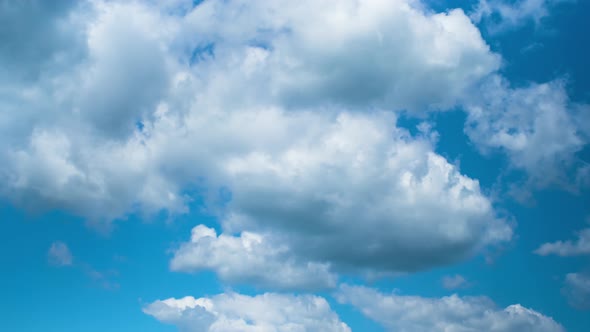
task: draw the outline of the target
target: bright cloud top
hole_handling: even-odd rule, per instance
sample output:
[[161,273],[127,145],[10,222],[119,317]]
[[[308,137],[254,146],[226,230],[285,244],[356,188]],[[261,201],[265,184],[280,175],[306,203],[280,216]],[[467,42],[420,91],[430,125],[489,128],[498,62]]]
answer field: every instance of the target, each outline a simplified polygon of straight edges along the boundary
[[209,298],[200,298],[186,297],[179,299],[173,298],[154,302],[144,307],[144,312],[165,323],[177,326],[180,332],[248,332],[289,332],[294,331],[325,332],[351,332],[350,328],[340,320],[330,307],[326,300],[318,296],[304,295],[297,296],[268,293],[252,297],[233,293],[219,295]]
[[[254,45],[262,45],[257,51],[256,61],[248,62],[247,80],[256,84],[256,92],[249,86],[246,91],[253,92],[245,101],[251,101],[251,97],[271,98],[292,107],[331,103],[364,109],[368,107],[403,109],[419,112],[429,109],[452,107],[474,83],[499,67],[499,57],[491,52],[468,17],[460,10],[434,14],[424,10],[419,2],[411,0],[327,1],[237,1],[208,1],[199,6],[187,16],[186,27],[200,39],[193,41],[198,45],[215,45],[215,68],[230,66],[242,48]],[[211,82],[243,86],[245,79],[230,75],[231,79]],[[226,22],[234,22],[231,28]],[[260,95],[262,91],[271,92]]]
[[269,239],[255,233],[245,232],[236,237],[224,234],[217,236],[215,230],[202,225],[193,228],[190,242],[183,244],[176,252],[170,264],[172,270],[188,272],[210,269],[216,271],[219,276],[226,281],[259,285],[275,288],[287,289],[291,288],[301,289],[331,288],[336,286],[336,276],[329,272],[329,267],[325,264],[297,262],[291,255],[288,248],[283,245],[269,243]]

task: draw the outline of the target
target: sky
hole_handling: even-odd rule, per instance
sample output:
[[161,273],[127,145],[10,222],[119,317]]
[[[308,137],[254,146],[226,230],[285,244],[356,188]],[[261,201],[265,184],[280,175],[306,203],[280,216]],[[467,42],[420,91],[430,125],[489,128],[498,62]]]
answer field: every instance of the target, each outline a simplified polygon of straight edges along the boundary
[[0,0],[0,330],[30,332],[109,331],[182,332],[257,331],[528,332],[586,332],[590,327],[590,43],[589,2],[582,0],[140,0]]

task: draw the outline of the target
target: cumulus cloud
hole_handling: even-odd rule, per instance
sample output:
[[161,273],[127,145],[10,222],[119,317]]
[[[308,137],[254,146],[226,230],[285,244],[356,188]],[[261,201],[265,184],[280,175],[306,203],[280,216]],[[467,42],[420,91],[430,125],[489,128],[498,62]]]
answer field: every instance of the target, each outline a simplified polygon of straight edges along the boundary
[[551,243],[547,243],[543,244],[537,249],[534,252],[539,255],[544,256],[550,255],[567,256],[590,255],[590,228],[587,228],[577,233],[578,237],[576,241],[566,240],[568,241],[559,241]]
[[[328,2],[293,3],[222,1],[206,1],[183,15],[172,13],[150,3],[93,2],[86,11],[85,56],[58,75],[36,83],[27,97],[18,95],[13,107],[39,113],[36,104],[51,108],[52,119],[32,121],[2,149],[2,193],[17,203],[63,208],[94,221],[108,222],[131,213],[185,213],[191,198],[184,193],[201,187],[208,202],[216,202],[218,187],[231,191],[230,202],[222,206],[208,205],[219,217],[226,234],[254,233],[288,247],[297,265],[300,260],[318,263],[304,270],[320,274],[326,263],[338,270],[413,271],[458,261],[477,253],[482,247],[510,240],[513,231],[496,213],[476,180],[467,177],[436,152],[429,137],[413,136],[396,126],[395,114],[378,110],[382,107],[413,110],[450,107],[463,97],[466,89],[497,68],[498,60],[462,11],[434,14],[412,1],[370,1],[362,2],[344,1],[327,11]],[[0,124],[11,127],[11,116]],[[210,51],[194,53],[210,44]],[[351,86],[339,86],[337,82],[351,82]],[[240,29],[226,25],[229,19]],[[328,19],[318,13],[332,13]]]
[[[391,1],[376,0],[362,1],[274,1],[211,1],[203,3],[187,16],[187,24],[196,36],[202,36],[196,42],[201,45],[215,45],[215,61],[235,57],[236,50],[246,45],[262,45],[263,49],[258,51],[256,65],[263,65],[264,71],[256,70],[256,66],[248,66],[250,79],[255,79],[259,86],[280,102],[292,107],[330,103],[365,109],[369,107],[401,109],[422,112],[426,109],[447,108],[453,106],[469,87],[499,66],[499,57],[491,52],[476,28],[462,10],[453,10],[446,13],[431,13],[416,1],[399,0]],[[235,75],[221,83],[232,85]],[[239,29],[227,25],[231,20]]]
[[481,94],[467,102],[465,106],[468,116],[465,126],[465,132],[483,153],[488,153],[496,150],[504,152],[508,157],[512,167],[526,172],[531,183],[538,188],[556,184],[568,186],[576,179],[570,175],[583,172],[583,167],[575,156],[587,143],[587,138],[573,114],[578,105],[570,101],[565,90],[564,82],[558,80],[542,84],[533,84],[520,88],[512,88],[506,80],[498,76],[492,76],[481,89]]
[[350,304],[357,308],[365,315],[381,324],[389,331],[404,332],[433,332],[454,331],[475,332],[479,331],[502,332],[564,332],[564,328],[551,318],[517,304],[508,306],[504,309],[497,308],[491,300],[485,297],[460,297],[455,295],[439,298],[427,298],[415,296],[405,296],[394,294],[382,294],[375,290],[365,287],[342,285],[337,297],[339,301]]
[[[231,198],[221,206],[207,204],[220,218],[223,232],[214,243],[243,243],[245,234],[259,235],[261,246],[273,252],[265,264],[288,252],[287,265],[298,273],[356,270],[413,271],[456,262],[476,253],[483,247],[510,240],[513,230],[498,216],[479,184],[435,152],[434,143],[425,135],[413,136],[396,126],[394,111],[406,110],[415,116],[461,104],[468,114],[465,132],[482,151],[504,151],[515,169],[524,170],[537,186],[569,182],[570,178],[587,179],[588,167],[577,167],[575,156],[587,143],[587,128],[570,114],[577,107],[568,97],[561,80],[515,88],[496,74],[501,58],[490,50],[477,29],[461,9],[436,14],[417,1],[302,1],[206,1],[194,7],[177,0],[164,2],[95,1],[56,8],[37,25],[28,26],[35,37],[47,29],[56,41],[51,48],[35,50],[47,57],[33,76],[26,73],[28,66],[15,66],[27,80],[1,78],[0,125],[0,193],[18,204],[65,209],[94,221],[108,222],[131,213],[153,213],[163,210],[172,215],[187,212],[193,189],[203,189],[207,202],[219,202],[218,188],[229,190]],[[212,269],[223,275],[220,266],[199,263],[178,270]],[[518,2],[527,14],[546,4],[528,1]],[[22,18],[28,9],[19,7],[11,13]],[[21,29],[17,19],[8,21],[14,31]],[[2,56],[16,62],[19,56],[3,52]],[[224,277],[237,280],[237,267]],[[34,46],[18,44],[17,53]],[[204,248],[201,242],[187,247]],[[507,17],[513,12],[498,9]]]
[[[411,271],[456,261],[472,255],[484,246],[508,241],[513,231],[505,221],[496,217],[490,201],[481,193],[478,182],[462,175],[456,168],[434,152],[428,138],[413,137],[406,131],[395,127],[395,117],[389,113],[373,115],[340,113],[335,115],[311,113],[290,113],[276,110],[228,114],[221,123],[230,128],[241,123],[243,130],[251,131],[250,141],[228,135],[224,143],[252,144],[243,153],[222,155],[222,149],[215,149],[219,163],[212,167],[232,190],[231,198],[221,216],[223,228],[229,233],[254,232],[275,243],[283,243],[294,253],[308,261],[334,264],[339,269],[377,269],[387,271]],[[202,123],[202,114],[194,125],[199,127],[189,131],[194,138],[186,141],[202,140],[198,135],[226,134],[227,130],[217,124]],[[164,160],[171,160],[193,146],[175,146],[177,150],[165,148],[170,145],[155,141],[153,147],[161,147],[161,153],[171,155]],[[267,128],[267,120],[273,123],[273,130],[258,130],[258,125]],[[194,171],[193,164],[187,164],[186,172]],[[160,136],[157,140],[170,138]],[[206,150],[200,155],[206,157]]]
[[[334,265],[337,270],[377,269],[383,271],[411,271],[453,262],[474,254],[483,247],[510,240],[512,233],[511,227],[504,220],[497,218],[489,200],[481,193],[478,182],[462,175],[456,168],[434,152],[429,138],[412,136],[406,131],[395,127],[395,117],[389,113],[372,115],[341,113],[335,114],[289,113],[277,109],[254,112],[245,111],[225,116],[222,126],[205,122],[202,114],[195,123],[186,122],[198,127],[189,131],[194,138],[186,141],[204,140],[198,135],[216,135],[228,132],[222,127],[248,123],[243,129],[252,134],[249,141],[228,134],[226,143],[235,143],[234,150],[242,144],[252,144],[243,153],[223,155],[215,148],[219,162],[210,167],[232,190],[231,197],[220,217],[222,226],[227,234],[255,233],[262,239],[259,245],[264,248],[269,241],[308,261]],[[188,243],[174,266],[204,267],[199,257],[191,257],[195,248],[206,248],[199,238],[195,243]],[[179,150],[164,148],[170,146],[159,141],[171,138],[160,136],[154,140],[152,154],[163,153],[169,162],[193,146],[174,146]],[[225,251],[229,241],[243,245],[244,234],[240,238],[221,235],[212,249]],[[272,130],[257,130],[258,126],[269,129],[267,121],[273,122]],[[186,164],[186,172],[194,171],[193,164]],[[270,250],[268,258],[275,255],[276,248]],[[211,153],[204,149],[201,156]],[[231,274],[245,269],[237,268]],[[210,162],[215,158],[204,158]]]
[[512,231],[505,221],[496,217],[490,202],[480,191],[478,182],[460,174],[456,168],[434,152],[428,139],[411,137],[406,131],[390,126],[396,119],[387,114],[373,116],[341,114],[332,121],[321,125],[322,130],[305,136],[301,130],[298,135],[301,139],[283,150],[270,153],[260,151],[229,159],[225,165],[234,191],[228,207],[230,211],[223,221],[224,227],[231,230],[249,229],[271,234],[290,244],[292,249],[313,260],[329,260],[343,267],[377,267],[387,270],[410,271],[460,260],[486,245],[510,240]]
[[562,293],[568,298],[569,304],[575,308],[582,310],[590,310],[590,276],[586,273],[570,273],[566,275],[564,286],[562,289]]
[[336,276],[330,272],[327,264],[297,262],[285,245],[277,243],[270,243],[270,239],[255,233],[244,232],[239,236],[234,236],[223,234],[218,236],[214,229],[201,225],[193,228],[190,242],[182,244],[175,252],[170,264],[172,271],[180,271],[189,272],[207,269],[216,271],[219,277],[226,281],[245,283],[283,289],[308,289],[331,288],[336,286]]
[[[190,199],[182,195],[183,190],[200,185],[200,180],[219,176],[210,168],[223,154],[255,152],[265,135],[257,131],[279,131],[270,119],[260,119],[268,108],[323,111],[327,107],[351,111],[390,108],[417,111],[450,107],[457,103],[470,87],[498,67],[499,57],[491,52],[479,33],[462,11],[433,14],[416,1],[343,1],[335,5],[330,1],[294,2],[237,1],[206,1],[190,9],[188,2],[168,1],[163,3],[96,1],[71,4],[43,18],[47,24],[26,26],[32,34],[45,36],[47,26],[56,27],[60,42],[50,49],[36,49],[34,53],[53,59],[38,69],[38,75],[24,86],[15,80],[2,80],[0,92],[8,96],[1,102],[0,127],[3,133],[0,155],[6,162],[0,171],[3,195],[18,203],[48,208],[64,208],[93,220],[109,221],[136,212],[168,211],[172,214],[187,212],[186,204]],[[18,31],[20,22],[28,20],[27,8],[7,4],[2,7],[11,9],[10,28]],[[217,123],[229,119],[236,121],[267,121],[253,129],[243,128],[242,123]],[[168,149],[171,160],[157,160],[161,149]],[[153,146],[155,138],[167,137],[157,143],[173,146]],[[262,149],[275,149],[274,142],[267,142]],[[3,40],[16,41],[13,35],[2,35]],[[195,135],[191,130],[209,130],[202,135]],[[20,54],[6,54],[17,61]],[[154,139],[146,140],[147,132]],[[175,129],[178,133],[162,132]]]
[[196,299],[190,296],[178,299],[171,298],[146,305],[143,310],[147,314],[152,316],[162,322],[175,325],[182,332],[196,332],[209,331],[228,332],[257,331],[280,332],[284,331],[351,332],[350,328],[338,318],[337,314],[333,312],[325,299],[317,296],[305,295],[294,296],[269,293],[255,296],[249,296],[233,293],[219,295],[209,298],[202,298]]
[[66,244],[60,241],[57,241],[52,243],[49,249],[48,254],[48,260],[51,265],[60,266],[68,266],[72,265],[73,257],[69,248]]

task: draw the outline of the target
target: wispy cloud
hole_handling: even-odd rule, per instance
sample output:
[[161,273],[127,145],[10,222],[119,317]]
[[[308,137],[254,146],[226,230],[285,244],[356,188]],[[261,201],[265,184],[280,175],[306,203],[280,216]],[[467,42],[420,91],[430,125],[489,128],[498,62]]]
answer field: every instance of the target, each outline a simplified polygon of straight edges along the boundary
[[64,243],[60,241],[56,241],[51,244],[47,255],[49,264],[56,266],[71,266],[73,263],[73,257],[71,252],[68,246]]
[[542,245],[537,249],[533,252],[542,256],[552,255],[565,256],[569,256],[590,255],[590,228],[587,228],[577,233],[577,239],[574,241],[570,240],[564,241],[558,241],[551,243],[546,243]]

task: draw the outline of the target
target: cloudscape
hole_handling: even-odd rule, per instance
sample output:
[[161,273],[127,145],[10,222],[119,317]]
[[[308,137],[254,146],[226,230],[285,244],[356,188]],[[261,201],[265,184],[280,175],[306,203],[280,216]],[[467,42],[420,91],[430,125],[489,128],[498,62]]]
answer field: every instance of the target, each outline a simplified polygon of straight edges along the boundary
[[2,309],[0,330],[31,332],[107,331],[186,332],[294,331],[341,332],[585,332],[590,330],[590,40],[590,2],[577,0],[0,0],[0,245]]

